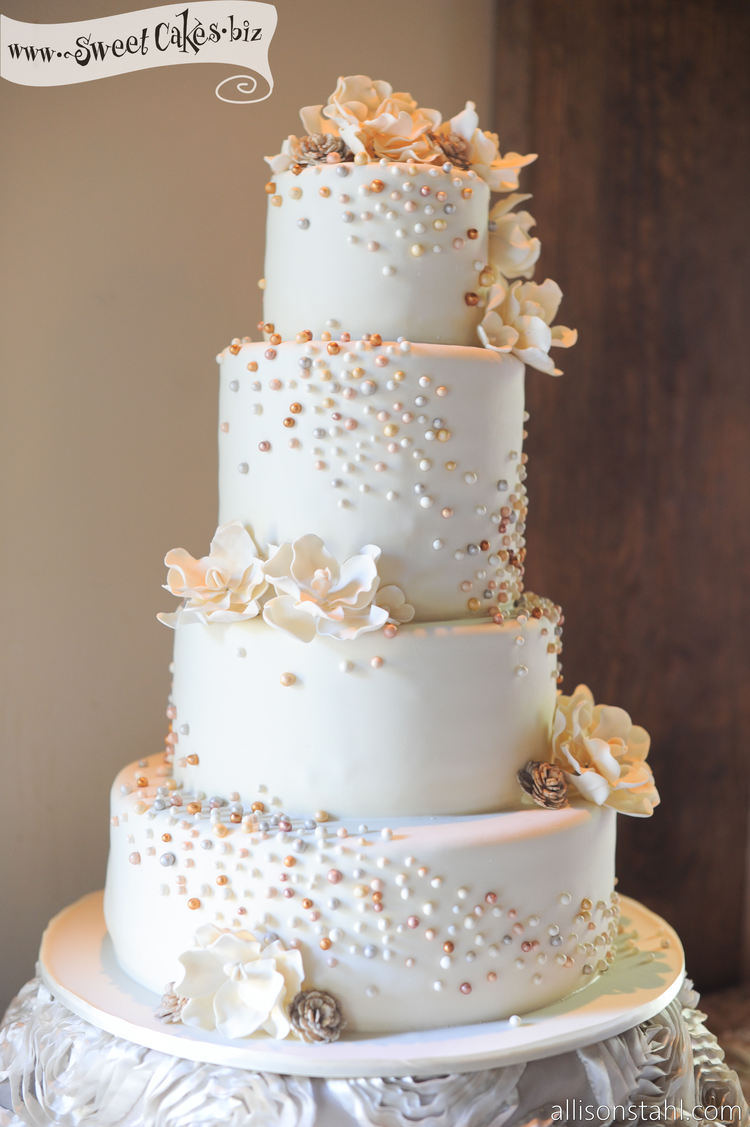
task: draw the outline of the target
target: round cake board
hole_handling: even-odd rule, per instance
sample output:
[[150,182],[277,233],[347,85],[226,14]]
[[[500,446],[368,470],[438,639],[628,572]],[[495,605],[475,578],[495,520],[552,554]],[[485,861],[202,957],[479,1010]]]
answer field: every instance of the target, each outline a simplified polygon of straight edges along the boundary
[[165,1054],[201,1062],[288,1075],[328,1078],[425,1076],[487,1069],[557,1055],[616,1035],[656,1015],[674,999],[684,978],[684,956],[678,936],[664,920],[632,899],[621,898],[622,924],[615,961],[607,973],[562,1001],[522,1016],[519,1023],[507,1020],[385,1036],[350,1036],[333,1044],[311,1045],[298,1040],[274,1041],[264,1038],[231,1041],[218,1034],[176,1024],[165,1024],[153,1015],[159,999],[126,975],[118,966],[104,922],[101,891],[89,894],[54,917],[44,933],[40,953],[41,976],[51,992],[75,1014],[107,1032]]

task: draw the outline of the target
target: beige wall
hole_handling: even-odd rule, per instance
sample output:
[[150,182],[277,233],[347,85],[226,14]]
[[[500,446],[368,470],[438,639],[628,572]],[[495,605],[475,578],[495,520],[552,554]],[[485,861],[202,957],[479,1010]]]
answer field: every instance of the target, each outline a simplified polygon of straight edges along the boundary
[[[213,95],[218,69],[202,65],[147,71],[65,88],[24,88],[0,82],[2,325],[0,333],[2,529],[2,708],[0,856],[0,1010],[32,971],[41,930],[53,912],[103,882],[107,845],[108,789],[116,768],[162,745],[171,635],[153,616],[171,602],[161,589],[164,550],[180,544],[202,555],[215,525],[216,495],[214,354],[233,336],[253,332],[260,312],[256,282],[262,271],[264,153],[277,151],[281,138],[294,129],[299,105],[324,100],[339,73],[370,72],[414,93],[422,103],[454,112],[473,96],[487,122],[491,104],[492,2],[441,0],[382,0],[377,9],[335,0],[281,2],[271,61],[277,88],[269,101],[249,108],[222,104]],[[51,23],[107,15],[139,6],[111,0],[5,0],[3,12],[14,19]],[[503,141],[514,147],[513,122],[504,122]]]

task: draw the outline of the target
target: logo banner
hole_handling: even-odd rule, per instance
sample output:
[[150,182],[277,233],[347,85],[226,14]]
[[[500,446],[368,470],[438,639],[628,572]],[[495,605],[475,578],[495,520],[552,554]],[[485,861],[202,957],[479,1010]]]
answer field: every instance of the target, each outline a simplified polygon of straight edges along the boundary
[[243,70],[221,81],[214,91],[221,100],[236,103],[252,103],[267,99],[274,86],[267,53],[278,21],[275,6],[258,0],[199,0],[195,3],[168,5],[84,21],[50,24],[26,23],[0,15],[0,77],[14,83],[29,86],[59,86],[94,80],[138,70],[196,62],[226,65]]

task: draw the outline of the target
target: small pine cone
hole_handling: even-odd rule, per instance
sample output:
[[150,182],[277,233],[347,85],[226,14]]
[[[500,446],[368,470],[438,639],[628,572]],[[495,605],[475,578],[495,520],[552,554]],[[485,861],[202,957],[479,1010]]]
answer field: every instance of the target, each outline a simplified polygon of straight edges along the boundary
[[329,156],[337,156],[340,161],[352,160],[352,155],[345,142],[342,138],[331,134],[316,133],[302,137],[299,142],[298,151],[294,154],[299,163],[310,164],[326,162]]
[[452,132],[448,134],[432,134],[432,139],[442,150],[446,157],[456,168],[467,170],[470,166],[468,141],[460,135]]
[[545,762],[533,761],[528,761],[524,767],[519,771],[517,776],[519,783],[524,791],[529,794],[535,803],[547,809],[560,809],[568,805],[567,792],[567,783],[564,773],[559,766]]
[[181,1019],[182,1010],[185,1004],[186,999],[177,995],[174,991],[174,982],[170,982],[167,986],[164,993],[161,998],[159,1006],[154,1012],[154,1017],[167,1023],[179,1023]]
[[325,1043],[336,1041],[340,1035],[344,1024],[338,1001],[327,992],[316,990],[299,992],[291,1002],[289,1014],[292,1025],[307,1042]]

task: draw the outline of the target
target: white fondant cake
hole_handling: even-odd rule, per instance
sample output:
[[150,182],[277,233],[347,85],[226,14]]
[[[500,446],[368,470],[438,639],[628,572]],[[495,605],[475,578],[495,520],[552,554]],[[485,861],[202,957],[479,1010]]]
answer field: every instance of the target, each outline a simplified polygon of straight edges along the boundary
[[167,553],[167,588],[182,600],[179,611],[161,616],[176,632],[166,751],[127,767],[115,781],[105,913],[116,956],[131,978],[164,995],[162,1016],[238,1037],[253,1035],[330,1041],[342,1032],[394,1032],[502,1018],[561,999],[608,969],[618,922],[614,871],[615,811],[647,816],[659,800],[646,761],[649,736],[620,709],[596,705],[587,689],[557,697],[562,616],[549,600],[522,593],[525,544],[524,367],[558,374],[549,347],[574,344],[575,332],[553,323],[561,295],[554,281],[529,282],[540,248],[516,189],[518,172],[532,157],[500,153],[496,136],[480,131],[472,103],[448,122],[382,82],[357,75],[340,81],[328,104],[303,109],[304,137],[290,136],[270,165],[263,342],[238,337],[220,355],[219,526],[205,558],[177,549]]

